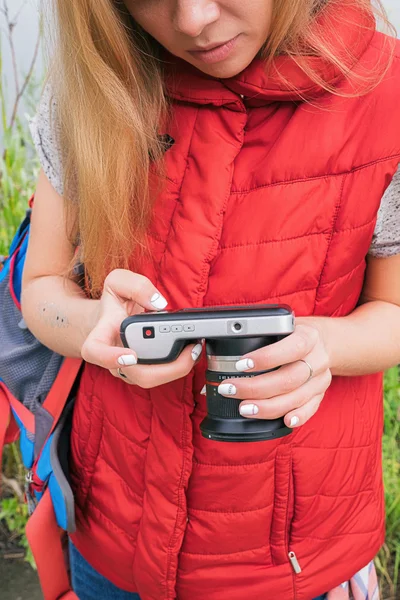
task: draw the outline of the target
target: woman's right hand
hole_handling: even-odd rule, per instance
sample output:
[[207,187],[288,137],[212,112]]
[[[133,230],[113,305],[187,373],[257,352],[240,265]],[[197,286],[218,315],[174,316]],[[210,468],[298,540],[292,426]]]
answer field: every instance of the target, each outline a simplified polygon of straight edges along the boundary
[[175,361],[167,364],[149,365],[138,365],[135,351],[122,346],[120,335],[120,327],[122,322],[126,317],[143,312],[146,308],[153,311],[166,309],[167,302],[147,277],[126,270],[118,269],[111,272],[105,280],[103,291],[94,320],[94,326],[83,344],[81,352],[82,358],[88,362],[110,370],[114,376],[119,377],[118,368],[123,374],[125,383],[134,384],[146,389],[158,386],[183,377],[190,372],[202,352],[202,345],[198,343],[187,346]]

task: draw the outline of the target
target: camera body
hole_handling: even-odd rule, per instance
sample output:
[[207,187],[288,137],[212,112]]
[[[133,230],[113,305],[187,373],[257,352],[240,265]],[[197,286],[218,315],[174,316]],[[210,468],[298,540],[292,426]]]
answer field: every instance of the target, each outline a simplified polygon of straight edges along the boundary
[[121,326],[121,338],[125,346],[135,350],[139,364],[156,364],[172,362],[177,358],[185,346],[201,338],[206,340],[207,363],[206,382],[208,415],[200,425],[203,437],[217,441],[238,442],[262,441],[289,435],[293,431],[285,426],[283,418],[268,420],[245,418],[241,416],[238,410],[240,399],[223,397],[218,392],[218,385],[227,379],[257,376],[266,372],[239,373],[235,367],[236,362],[245,354],[274,343],[293,333],[295,325],[294,314],[288,305],[270,305],[266,304],[247,307],[218,307],[182,310],[173,312],[153,312],[134,315],[124,320]]
[[172,362],[176,359],[187,344],[192,343],[199,339],[246,339],[281,335],[285,336],[293,332],[294,326],[294,315],[290,307],[283,305],[258,305],[253,307],[218,307],[144,313],[131,316],[124,320],[121,326],[121,338],[124,346],[132,349],[136,352],[139,364],[156,364]]

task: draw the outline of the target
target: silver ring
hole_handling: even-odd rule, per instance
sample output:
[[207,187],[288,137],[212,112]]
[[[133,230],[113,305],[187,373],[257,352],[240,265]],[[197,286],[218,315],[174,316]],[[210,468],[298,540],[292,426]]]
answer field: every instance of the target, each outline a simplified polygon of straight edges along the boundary
[[118,367],[117,370],[117,372],[119,376],[120,377],[124,379],[128,379],[128,378],[123,372],[122,374],[121,368]]
[[305,363],[308,367],[310,371],[308,379],[307,379],[303,385],[304,385],[310,381],[310,380],[313,376],[314,372],[312,367],[307,361],[303,359],[299,359],[299,362],[301,362]]

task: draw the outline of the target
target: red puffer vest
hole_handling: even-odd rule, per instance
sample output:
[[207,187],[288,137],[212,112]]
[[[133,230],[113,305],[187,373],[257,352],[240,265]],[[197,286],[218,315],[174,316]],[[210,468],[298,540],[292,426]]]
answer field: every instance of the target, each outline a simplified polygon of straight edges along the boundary
[[[78,529],[72,540],[92,566],[119,587],[138,592],[142,600],[276,600],[309,600],[346,580],[373,558],[384,540],[384,511],[381,476],[382,376],[335,377],[316,415],[305,425],[283,439],[258,443],[221,443],[203,439],[198,426],[206,414],[205,399],[199,393],[205,382],[204,358],[186,378],[148,391],[128,385],[98,367],[86,365],[77,399],[72,437],[72,477],[76,494]],[[157,202],[150,234],[154,260],[142,269],[169,301],[170,308],[283,302],[289,304],[298,315],[346,316],[356,308],[363,282],[366,258],[381,198],[400,161],[400,47],[384,81],[366,96],[346,99],[325,92],[285,57],[276,61],[289,86],[268,75],[258,59],[236,78],[221,81],[208,78],[177,59],[169,69],[178,76],[168,76],[169,95],[173,98],[174,116],[167,132],[176,142],[166,154],[167,187]],[[334,34],[344,37],[359,59],[354,68],[360,72],[380,61],[386,40],[369,26],[361,30],[346,26]],[[346,93],[351,85],[314,58],[314,66]],[[303,571],[295,575],[287,554],[294,551]],[[344,16],[349,24],[360,20],[359,12]],[[290,85],[295,85],[308,102],[301,101]]]

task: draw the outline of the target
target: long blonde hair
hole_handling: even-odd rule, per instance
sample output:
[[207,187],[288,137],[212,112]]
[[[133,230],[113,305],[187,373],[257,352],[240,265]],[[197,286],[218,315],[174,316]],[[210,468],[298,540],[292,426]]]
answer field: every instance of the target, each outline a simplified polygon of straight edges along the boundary
[[[160,164],[163,150],[157,134],[160,121],[167,113],[167,104],[164,93],[162,75],[157,58],[158,45],[134,23],[122,0],[52,0],[55,6],[56,19],[53,67],[50,72],[51,82],[57,101],[57,117],[60,123],[64,164],[64,184],[66,207],[71,207],[78,197],[77,219],[70,223],[70,235],[73,242],[79,236],[85,267],[91,283],[91,294],[98,295],[101,291],[105,275],[114,268],[135,268],[131,261],[135,250],[146,251],[146,234],[151,216],[155,193],[149,184],[149,163]],[[353,77],[348,62],[332,50],[316,26],[317,17],[326,6],[341,5],[344,0],[274,0],[274,16],[271,33],[263,49],[263,55],[268,63],[278,54],[288,54],[294,58],[304,70],[308,69],[306,62],[298,57],[310,54],[321,57],[341,70],[347,78]],[[359,11],[374,12],[384,21],[388,20],[380,1],[376,0],[376,7],[372,8],[370,0],[350,0]],[[308,71],[310,78],[334,92],[316,73]],[[384,73],[372,73],[377,81]]]

